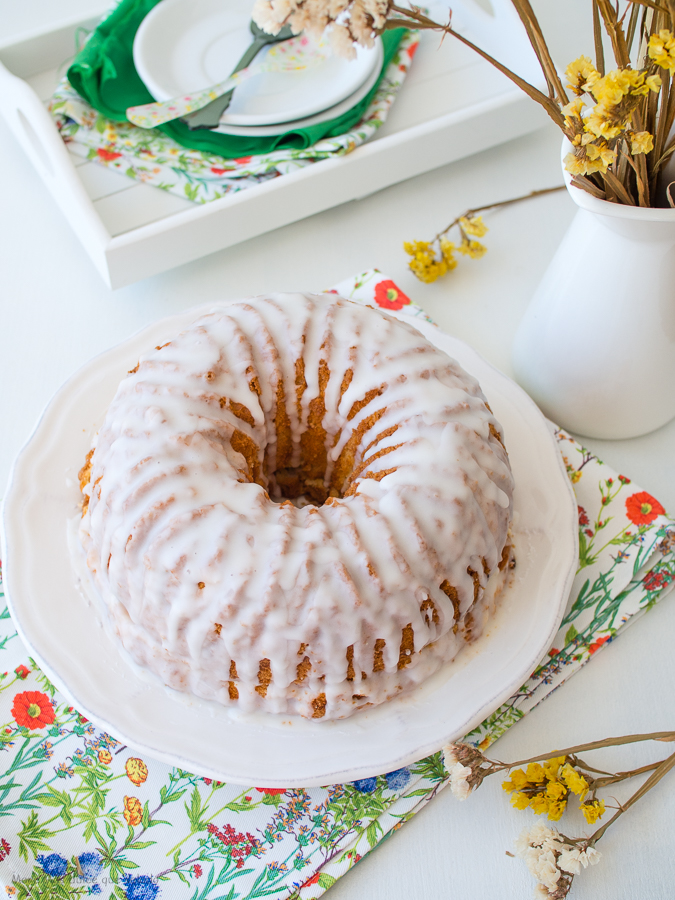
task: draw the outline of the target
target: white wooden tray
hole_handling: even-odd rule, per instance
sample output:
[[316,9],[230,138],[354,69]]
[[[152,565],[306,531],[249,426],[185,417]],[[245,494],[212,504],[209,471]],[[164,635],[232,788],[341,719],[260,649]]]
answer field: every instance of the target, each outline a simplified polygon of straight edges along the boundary
[[[413,65],[386,122],[373,139],[342,158],[321,161],[298,171],[200,206],[69,153],[44,105],[74,52],[77,29],[95,27],[97,19],[76,19],[53,31],[37,32],[17,43],[0,45],[0,110],[108,285],[117,288],[375,191],[532,131],[545,124],[540,108],[482,59],[451,37],[440,43],[439,35],[424,32]],[[538,82],[542,79],[532,49],[509,0],[461,0],[453,5],[453,26],[530,81]],[[447,20],[448,8],[441,3],[429,9],[438,22]]]

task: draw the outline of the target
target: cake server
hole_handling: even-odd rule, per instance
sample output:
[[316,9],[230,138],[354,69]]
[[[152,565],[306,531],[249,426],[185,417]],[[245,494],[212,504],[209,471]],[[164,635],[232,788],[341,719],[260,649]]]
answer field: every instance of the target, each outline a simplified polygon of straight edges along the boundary
[[265,72],[285,72],[301,70],[324,60],[329,54],[328,44],[323,42],[313,43],[305,36],[299,36],[270,47],[268,54],[262,62],[244,68],[234,73],[225,80],[201,91],[163,101],[150,103],[128,108],[126,114],[129,121],[141,127],[152,128],[202,109],[225,93],[230,91],[242,82],[257,74]]
[[[290,26],[286,24],[275,36],[264,31],[251,19],[250,29],[254,39],[230,74],[232,75],[247,67],[264,47],[276,43],[292,39],[294,36]],[[234,88],[215,99],[201,109],[187,115],[184,119],[190,130],[209,129],[218,127],[222,115],[229,105],[233,96]]]

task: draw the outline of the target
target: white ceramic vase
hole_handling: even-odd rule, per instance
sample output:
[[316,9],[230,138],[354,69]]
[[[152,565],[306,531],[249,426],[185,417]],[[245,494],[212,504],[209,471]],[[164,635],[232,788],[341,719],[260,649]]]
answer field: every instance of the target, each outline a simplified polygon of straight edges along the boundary
[[549,418],[578,435],[609,439],[629,438],[650,432],[675,417],[675,209],[629,207],[599,200],[571,185],[565,172],[569,193],[579,209],[538,288],[518,330],[514,344],[513,363],[517,379]]

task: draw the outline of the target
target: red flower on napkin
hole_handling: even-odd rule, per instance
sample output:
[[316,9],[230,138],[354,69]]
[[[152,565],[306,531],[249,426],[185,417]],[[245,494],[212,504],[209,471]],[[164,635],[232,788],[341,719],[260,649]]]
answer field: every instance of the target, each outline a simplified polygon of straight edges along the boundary
[[122,153],[110,151],[103,148],[98,148],[96,152],[100,159],[105,162],[110,162],[115,160],[121,157]]
[[607,635],[597,639],[589,645],[589,654],[592,655],[600,649],[603,645],[611,640],[611,635]]
[[411,300],[399,289],[393,281],[389,280],[383,280],[376,285],[375,290],[375,299],[377,304],[385,309],[398,310],[404,306],[410,304]]
[[32,729],[41,728],[55,721],[55,713],[49,697],[43,693],[35,691],[26,691],[15,696],[11,712],[18,725]]
[[667,571],[655,572],[651,571],[643,578],[643,585],[647,591],[657,591],[667,585],[670,579],[670,575]]
[[665,511],[662,505],[653,497],[648,493],[643,491],[632,495],[625,500],[627,518],[636,525],[647,525],[654,521],[658,515],[663,515]]

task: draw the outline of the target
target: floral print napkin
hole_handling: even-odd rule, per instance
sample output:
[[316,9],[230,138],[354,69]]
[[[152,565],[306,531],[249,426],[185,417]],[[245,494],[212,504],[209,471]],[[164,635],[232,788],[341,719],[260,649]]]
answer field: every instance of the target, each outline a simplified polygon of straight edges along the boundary
[[89,160],[93,160],[139,181],[145,182],[197,203],[205,203],[300,169],[317,161],[347,154],[369,139],[386,120],[390,109],[405,79],[419,42],[419,32],[406,31],[381,80],[372,101],[357,126],[343,135],[321,139],[312,146],[302,149],[285,148],[263,154],[231,159],[183,147],[170,137],[155,129],[140,128],[129,123],[112,121],[95,110],[74,90],[66,79],[62,80],[48,105],[63,139],[75,154]]
[[[78,714],[43,675],[16,634],[6,608],[0,605],[0,880],[8,896],[24,899],[100,897],[104,900],[247,900],[266,897],[288,900],[315,900],[382,840],[392,835],[448,783],[440,752],[398,770],[341,785],[289,790],[223,784],[140,756]],[[578,499],[580,563],[562,626],[544,660],[520,690],[465,739],[484,749],[652,606],[672,587],[675,579],[675,525],[655,498],[585,450],[565,432],[551,425]],[[392,281],[373,269],[338,285],[336,291],[357,301],[428,318]]]

